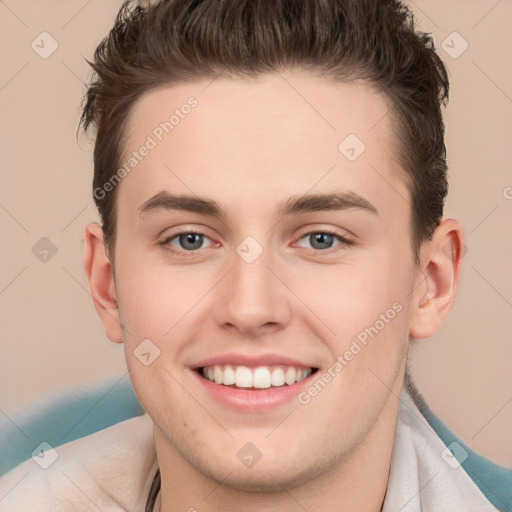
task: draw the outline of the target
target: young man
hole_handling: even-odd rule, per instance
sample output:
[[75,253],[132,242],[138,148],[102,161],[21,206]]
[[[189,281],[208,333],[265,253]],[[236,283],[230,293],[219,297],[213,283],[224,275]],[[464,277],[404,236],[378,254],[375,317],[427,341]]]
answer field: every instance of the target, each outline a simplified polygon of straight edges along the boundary
[[462,258],[462,229],[458,222],[442,218],[447,182],[441,106],[448,95],[448,76],[427,35],[415,33],[411,13],[395,0],[222,1],[161,0],[147,5],[124,4],[110,35],[98,46],[93,65],[96,75],[89,88],[82,121],[84,128],[96,128],[93,193],[103,223],[87,225],[85,267],[94,301],[110,341],[123,343],[132,384],[146,414],[60,448],[60,460],[47,471],[28,478],[0,503],[1,510],[224,511],[485,511],[497,510],[458,463],[423,416],[406,373],[409,340],[434,336],[448,315],[456,294]]

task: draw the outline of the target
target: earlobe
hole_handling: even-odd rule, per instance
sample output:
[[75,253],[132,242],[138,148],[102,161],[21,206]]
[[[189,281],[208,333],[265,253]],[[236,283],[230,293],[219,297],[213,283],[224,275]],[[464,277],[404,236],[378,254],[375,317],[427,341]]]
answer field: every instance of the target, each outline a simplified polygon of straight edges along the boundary
[[84,237],[85,243],[84,266],[95,307],[103,323],[106,335],[112,341],[118,343],[122,343],[122,332],[120,320],[112,266],[107,256],[106,249],[104,243],[103,231],[100,225],[96,223],[90,223],[86,228]]
[[456,220],[443,220],[436,230],[431,241],[422,246],[420,269],[417,286],[413,298],[413,312],[410,329],[410,337],[418,339],[423,339],[434,335],[440,330],[453,305],[457,293],[459,278],[463,255],[463,232],[462,227]]

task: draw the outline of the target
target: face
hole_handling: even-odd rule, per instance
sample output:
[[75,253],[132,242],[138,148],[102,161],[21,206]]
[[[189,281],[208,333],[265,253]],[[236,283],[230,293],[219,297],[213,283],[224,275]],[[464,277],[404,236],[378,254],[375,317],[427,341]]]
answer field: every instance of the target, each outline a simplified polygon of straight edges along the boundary
[[[202,474],[242,489],[272,489],[276,482],[289,487],[332,470],[375,435],[383,419],[397,415],[389,397],[400,394],[408,344],[411,293],[416,273],[411,246],[409,191],[394,157],[394,139],[386,99],[363,82],[335,83],[297,70],[253,79],[224,78],[170,86],[147,94],[134,105],[126,135],[126,159],[137,158],[118,186],[115,285],[129,372],[138,398],[154,422],[158,454],[181,459]],[[171,128],[164,124],[175,113]]]

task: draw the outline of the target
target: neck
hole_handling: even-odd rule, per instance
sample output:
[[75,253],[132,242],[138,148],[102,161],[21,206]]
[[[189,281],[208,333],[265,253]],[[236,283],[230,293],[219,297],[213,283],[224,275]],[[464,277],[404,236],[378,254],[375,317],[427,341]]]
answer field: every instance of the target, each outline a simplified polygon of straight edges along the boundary
[[221,512],[239,509],[242,502],[244,512],[258,512],[263,509],[275,512],[284,512],[302,510],[313,512],[329,509],[333,503],[337,503],[337,509],[347,512],[377,512],[381,511],[386,492],[399,403],[399,393],[391,395],[374,426],[364,440],[332,468],[322,473],[317,477],[290,488],[283,488],[270,492],[247,491],[231,487],[228,482],[229,476],[217,481],[202,474],[186,461],[174,448],[155,425],[155,442],[162,480],[161,492],[155,506],[155,512],[172,512],[178,510],[208,512]]

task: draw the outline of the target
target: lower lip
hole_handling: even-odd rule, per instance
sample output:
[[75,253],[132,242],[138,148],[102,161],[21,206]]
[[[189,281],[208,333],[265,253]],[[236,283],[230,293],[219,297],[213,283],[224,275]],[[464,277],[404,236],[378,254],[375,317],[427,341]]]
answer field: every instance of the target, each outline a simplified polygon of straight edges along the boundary
[[310,379],[316,374],[311,374],[306,378],[299,382],[289,385],[264,389],[246,389],[234,388],[215,383],[201,376],[197,371],[193,371],[200,383],[213,398],[232,409],[245,412],[260,412],[270,410],[278,407],[297,398],[298,394],[306,387],[310,384]]

